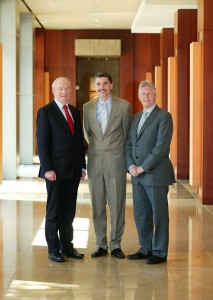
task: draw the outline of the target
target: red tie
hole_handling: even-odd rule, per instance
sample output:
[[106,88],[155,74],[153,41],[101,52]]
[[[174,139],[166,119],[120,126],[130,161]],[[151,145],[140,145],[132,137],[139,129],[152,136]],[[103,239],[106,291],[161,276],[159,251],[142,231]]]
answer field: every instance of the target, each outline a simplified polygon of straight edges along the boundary
[[74,135],[74,124],[72,119],[68,111],[68,109],[66,105],[63,106],[63,107],[65,111],[67,121],[69,125],[72,135]]

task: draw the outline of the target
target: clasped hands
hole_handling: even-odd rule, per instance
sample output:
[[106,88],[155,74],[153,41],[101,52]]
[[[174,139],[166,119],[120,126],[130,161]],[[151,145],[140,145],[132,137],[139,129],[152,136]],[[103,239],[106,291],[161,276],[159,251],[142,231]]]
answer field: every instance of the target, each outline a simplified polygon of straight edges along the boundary
[[142,167],[141,166],[131,165],[129,168],[129,172],[131,176],[136,177],[143,173],[144,171]]
[[[56,181],[56,172],[53,170],[45,172],[45,178],[50,181]],[[84,180],[86,176],[86,171],[83,169],[82,171],[81,180]]]

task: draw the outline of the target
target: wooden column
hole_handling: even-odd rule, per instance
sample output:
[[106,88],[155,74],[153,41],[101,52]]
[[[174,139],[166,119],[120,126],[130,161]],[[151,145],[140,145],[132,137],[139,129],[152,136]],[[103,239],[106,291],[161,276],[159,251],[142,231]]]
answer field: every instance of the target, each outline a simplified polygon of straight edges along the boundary
[[174,170],[176,178],[177,176],[177,126],[177,118],[178,116],[177,105],[177,59],[176,57],[172,57],[168,58],[168,110],[171,114],[173,119],[173,133],[172,140],[170,148],[170,157]]
[[45,30],[43,29],[38,28],[37,30],[36,28],[35,43],[35,50],[36,48],[35,55],[35,83],[34,81],[35,87],[34,108],[34,124],[33,128],[34,134],[34,143],[35,147],[34,151],[36,155],[37,153],[36,132],[36,123],[37,113],[38,109],[44,105],[45,103],[45,71],[45,61],[44,57],[45,51]]
[[174,56],[174,28],[163,28],[160,35],[160,56],[162,72],[162,94],[161,99],[162,97],[162,108],[167,109],[168,105],[168,58]]
[[200,84],[200,88],[202,92],[201,100],[203,104],[203,110],[202,139],[202,166],[201,183],[199,187],[199,197],[200,201],[204,204],[213,204],[213,183],[212,185],[213,177],[213,145],[212,130],[213,108],[213,103],[212,99],[213,91],[213,57],[212,53],[213,45],[213,19],[212,15],[213,9],[213,0],[198,0],[198,34],[202,49],[202,80]]
[[175,57],[177,57],[177,71],[178,69],[177,78],[178,107],[177,112],[178,110],[177,122],[178,130],[177,151],[178,155],[177,160],[177,178],[182,179],[189,179],[189,93],[190,89],[189,76],[189,47],[191,42],[197,41],[197,10],[181,10],[176,11],[175,17],[174,42],[175,53]]
[[163,107],[162,98],[162,70],[161,66],[156,66],[155,69],[155,84],[157,95],[157,105],[162,108]]
[[190,185],[199,187],[201,183],[201,177],[202,155],[202,134],[201,136],[202,130],[202,109],[203,107],[201,93],[201,84],[197,84],[202,82],[201,57],[201,42],[193,42],[190,46],[190,166],[189,181]]
[[44,77],[44,91],[45,97],[44,95],[45,103],[46,104],[48,104],[50,101],[50,77],[49,72],[45,72]]
[[2,182],[3,167],[2,164],[2,45],[0,42],[0,185]]
[[146,80],[152,81],[153,79],[152,72],[146,72]]

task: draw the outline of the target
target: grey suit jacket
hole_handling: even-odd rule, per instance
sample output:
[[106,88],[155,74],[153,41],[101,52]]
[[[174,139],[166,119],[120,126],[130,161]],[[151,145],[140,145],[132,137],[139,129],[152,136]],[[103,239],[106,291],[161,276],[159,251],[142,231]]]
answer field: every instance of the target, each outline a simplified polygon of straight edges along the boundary
[[128,139],[126,143],[126,163],[128,168],[132,165],[142,166],[145,172],[137,177],[132,177],[132,183],[135,184],[140,183],[149,186],[156,186],[169,185],[175,182],[175,178],[172,165],[169,157],[171,138],[172,140],[173,126],[172,117],[170,113],[160,108],[157,105],[150,114],[142,127],[138,137],[137,134],[137,128],[142,112],[135,115],[131,125]]
[[125,144],[128,134],[130,124],[131,120],[131,107],[129,102],[125,100],[112,96],[112,105],[110,114],[107,126],[104,134],[104,136],[102,132],[96,116],[96,108],[98,99],[87,102],[83,107],[83,120],[84,132],[85,138],[88,144],[88,167],[87,169],[89,177],[98,175],[103,167],[105,171],[110,176],[123,176],[126,174],[125,155]]

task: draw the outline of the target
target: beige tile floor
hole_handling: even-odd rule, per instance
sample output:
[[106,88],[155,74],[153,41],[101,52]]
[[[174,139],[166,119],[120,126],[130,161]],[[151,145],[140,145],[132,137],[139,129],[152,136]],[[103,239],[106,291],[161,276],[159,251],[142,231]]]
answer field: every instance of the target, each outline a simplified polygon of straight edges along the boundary
[[[148,265],[143,261],[118,260],[110,256],[92,259],[90,255],[95,248],[95,236],[92,222],[90,201],[87,181],[80,184],[76,217],[74,243],[76,248],[85,254],[85,259],[81,261],[70,259],[63,263],[53,263],[47,259],[47,248],[44,236],[44,224],[46,193],[44,182],[34,177],[37,171],[35,167],[28,177],[24,177],[25,168],[21,169],[23,177],[15,181],[4,181],[0,187],[0,299],[43,299],[112,300],[188,300],[208,300],[213,299],[213,206],[202,206],[195,198],[196,189],[190,187],[187,181],[178,182],[177,186],[170,188],[169,198],[170,218],[170,241],[168,262],[157,265]],[[127,191],[126,226],[125,233],[123,237],[122,248],[126,255],[138,250],[139,246],[133,217],[131,185],[128,177]]]

